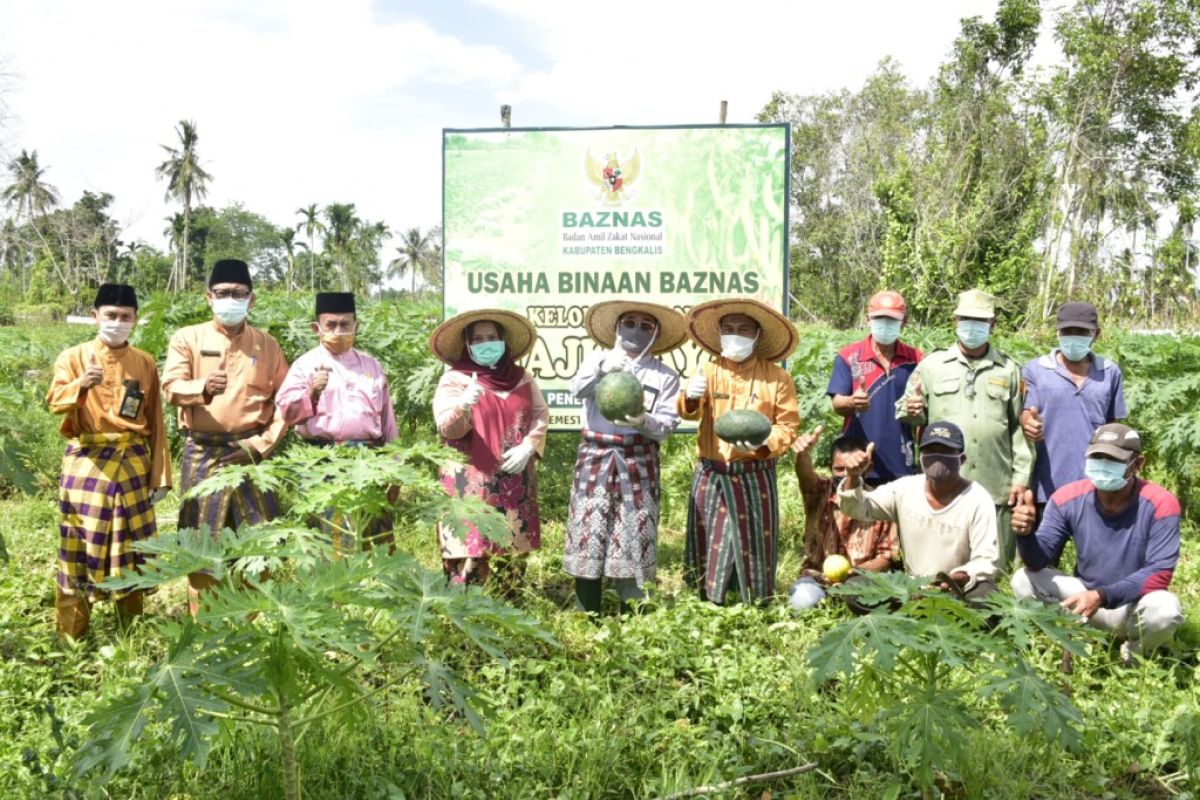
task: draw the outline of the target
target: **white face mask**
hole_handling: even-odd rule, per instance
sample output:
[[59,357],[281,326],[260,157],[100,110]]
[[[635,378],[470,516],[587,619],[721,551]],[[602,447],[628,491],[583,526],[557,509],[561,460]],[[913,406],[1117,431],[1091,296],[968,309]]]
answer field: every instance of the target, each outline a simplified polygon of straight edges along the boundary
[[732,334],[726,335],[722,334],[720,338],[722,347],[721,356],[736,362],[745,361],[754,351],[758,339],[758,335],[752,338]]
[[127,341],[133,326],[132,322],[102,320],[98,322],[99,339],[107,345],[114,347],[122,345]]
[[214,314],[221,323],[226,326],[236,326],[243,322],[248,315],[250,299],[241,300],[232,297],[228,298],[213,298],[212,305]]

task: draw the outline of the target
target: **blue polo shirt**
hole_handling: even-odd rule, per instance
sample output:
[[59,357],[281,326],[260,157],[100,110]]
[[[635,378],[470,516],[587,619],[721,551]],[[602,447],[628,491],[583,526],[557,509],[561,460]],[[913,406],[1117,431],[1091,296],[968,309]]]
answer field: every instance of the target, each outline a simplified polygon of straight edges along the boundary
[[1166,488],[1138,478],[1138,490],[1128,508],[1118,515],[1108,516],[1100,508],[1094,484],[1085,479],[1063,487],[1053,494],[1046,507],[1042,522],[1034,534],[1016,537],[1019,552],[1028,569],[1039,570],[1057,561],[1068,539],[1074,539],[1076,554],[1076,575],[1087,588],[1101,590],[1104,608],[1116,608],[1135,601],[1149,592],[1168,588],[1180,554],[1180,504]]
[[1082,386],[1077,386],[1073,377],[1058,360],[1058,349],[1026,363],[1021,372],[1026,386],[1024,409],[1037,408],[1044,423],[1045,438],[1037,447],[1034,480],[1038,502],[1045,502],[1058,488],[1085,478],[1085,452],[1094,432],[1101,425],[1125,418],[1127,414],[1123,393],[1123,376],[1118,366],[1110,360],[1093,354],[1090,371]]
[[908,379],[922,357],[921,351],[898,341],[889,371],[885,369],[874,354],[872,338],[869,334],[865,339],[845,347],[834,358],[832,374],[827,389],[827,395],[851,395],[860,387],[870,396],[870,406],[866,411],[845,420],[843,434],[857,436],[875,445],[872,471],[865,477],[871,482],[888,482],[917,472],[912,429],[895,418],[895,403],[903,396]]

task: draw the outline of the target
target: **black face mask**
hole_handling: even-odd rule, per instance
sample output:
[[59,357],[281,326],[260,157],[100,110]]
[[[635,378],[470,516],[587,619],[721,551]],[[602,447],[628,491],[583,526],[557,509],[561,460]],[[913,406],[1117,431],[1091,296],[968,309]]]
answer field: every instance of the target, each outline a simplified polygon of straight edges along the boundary
[[923,472],[930,479],[934,481],[942,481],[957,475],[961,468],[961,454],[921,454],[920,460]]

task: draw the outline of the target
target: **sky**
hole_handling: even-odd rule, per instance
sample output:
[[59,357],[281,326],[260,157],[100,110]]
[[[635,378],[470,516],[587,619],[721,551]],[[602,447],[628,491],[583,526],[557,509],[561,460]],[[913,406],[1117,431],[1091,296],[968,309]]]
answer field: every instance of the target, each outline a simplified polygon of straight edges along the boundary
[[751,122],[776,89],[805,94],[860,87],[885,55],[897,60],[915,85],[925,85],[948,53],[963,16],[992,16],[997,0],[873,0],[711,3],[613,0],[600,4],[553,0],[446,0],[439,2],[328,0],[0,0],[0,87],[12,118],[0,137],[6,160],[22,148],[36,149],[49,181],[71,203],[85,190],[111,192],[127,240],[139,239],[165,249],[165,218],[175,210],[153,173],[182,118],[197,122],[201,163],[213,177],[205,203],[217,207],[238,201],[279,225],[294,224],[299,206],[354,201],[363,219],[384,221],[394,230],[440,222],[441,130],[498,126],[500,104],[512,104],[514,127],[716,123],[720,99],[729,100],[728,122]]

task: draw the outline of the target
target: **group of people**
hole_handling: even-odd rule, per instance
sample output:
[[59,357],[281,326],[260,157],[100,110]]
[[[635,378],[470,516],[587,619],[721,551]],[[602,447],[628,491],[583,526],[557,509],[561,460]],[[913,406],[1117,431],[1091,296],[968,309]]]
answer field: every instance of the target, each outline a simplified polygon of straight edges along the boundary
[[[955,345],[927,356],[901,342],[906,304],[897,292],[878,292],[867,304],[868,335],[837,354],[827,392],[845,427],[832,444],[829,478],[818,473],[811,456],[822,429],[801,433],[795,384],[780,364],[795,350],[800,336],[787,316],[752,298],[716,299],[682,312],[638,299],[611,300],[590,306],[583,325],[596,346],[570,383],[584,416],[565,528],[564,570],[573,577],[579,608],[598,614],[606,577],[625,607],[644,598],[657,570],[661,443],[685,420],[697,422],[697,459],[687,516],[685,579],[708,602],[765,601],[775,596],[780,528],[776,463],[791,450],[806,512],[803,572],[789,594],[794,608],[812,607],[824,598],[823,560],[839,553],[861,573],[901,568],[973,603],[993,591],[1019,551],[1024,566],[1010,574],[1015,594],[1057,603],[1121,637],[1126,658],[1166,642],[1182,621],[1181,604],[1167,589],[1179,554],[1179,504],[1168,491],[1138,476],[1143,464],[1139,434],[1116,421],[1125,416],[1120,368],[1091,351],[1100,331],[1095,307],[1067,302],[1058,313],[1059,346],[1022,367],[988,343],[995,321],[995,298],[973,289],[958,298]],[[61,539],[56,610],[60,635],[82,636],[95,598],[112,598],[122,619],[141,612],[140,593],[107,593],[97,584],[142,562],[132,543],[155,534],[154,506],[172,486],[161,401],[177,407],[185,442],[180,470],[183,493],[224,466],[268,458],[290,428],[312,445],[378,446],[398,437],[387,381],[377,361],[354,347],[357,324],[353,294],[317,294],[313,328],[321,342],[289,367],[277,342],[246,322],[255,298],[249,270],[241,260],[216,262],[205,293],[214,318],[173,335],[160,383],[153,357],[126,344],[137,317],[137,298],[131,286],[102,285],[93,304],[99,336],[59,355],[48,400],[69,440],[60,482]],[[439,436],[465,458],[443,468],[442,485],[452,495],[479,498],[506,516],[513,536],[503,546],[468,526],[438,525],[437,533],[446,580],[461,584],[519,581],[524,554],[541,546],[536,467],[545,447],[550,413],[534,376],[520,365],[538,338],[532,321],[512,311],[480,308],[449,318],[431,333],[429,350],[447,365],[434,394],[433,414]],[[280,513],[276,497],[248,482],[182,503],[179,527],[219,530],[267,521]],[[611,372],[630,372],[642,389],[642,412],[614,420],[601,413],[596,389]],[[717,421],[728,412],[749,410],[764,415],[770,427],[730,441],[717,435]],[[661,357],[690,339],[711,358],[685,380]],[[1056,567],[1067,539],[1076,542],[1075,575]],[[214,579],[198,572],[188,578],[193,607]]]

